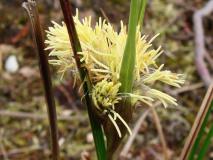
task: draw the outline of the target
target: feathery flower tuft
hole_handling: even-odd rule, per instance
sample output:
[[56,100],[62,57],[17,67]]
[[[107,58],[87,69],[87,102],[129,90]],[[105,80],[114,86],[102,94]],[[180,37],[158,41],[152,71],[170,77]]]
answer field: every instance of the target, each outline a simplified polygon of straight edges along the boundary
[[[134,81],[133,93],[118,93],[121,84],[119,81],[119,76],[121,65],[123,55],[127,38],[127,29],[121,20],[120,25],[120,31],[116,32],[111,24],[100,18],[93,29],[91,25],[91,17],[87,17],[80,21],[78,15],[78,10],[74,19],[77,31],[82,48],[82,52],[78,53],[80,55],[82,64],[87,68],[93,87],[91,94],[92,99],[96,108],[102,113],[106,114],[115,127],[120,137],[122,136],[118,126],[115,121],[117,117],[126,127],[130,134],[131,133],[130,129],[121,116],[117,113],[115,111],[116,104],[120,102],[123,97],[132,97],[132,103],[143,102],[151,106],[154,101],[159,100],[166,107],[170,104],[177,105],[176,99],[165,93],[156,89],[154,86],[157,81],[176,87],[180,87],[180,85],[184,83],[184,76],[181,74],[177,74],[167,70],[163,70],[164,64],[158,65],[156,60],[162,53],[161,47],[154,50],[151,43],[158,35],[155,36],[149,40],[147,36],[142,36],[138,26],[136,40],[136,61],[134,73]],[[59,24],[53,21],[53,27],[49,27],[47,32],[46,49],[51,51],[49,55],[57,58],[50,60],[50,63],[59,67],[59,71],[63,75],[67,70],[72,71],[76,78],[78,78],[77,69],[74,58],[69,55],[72,53],[68,34],[65,23]]]

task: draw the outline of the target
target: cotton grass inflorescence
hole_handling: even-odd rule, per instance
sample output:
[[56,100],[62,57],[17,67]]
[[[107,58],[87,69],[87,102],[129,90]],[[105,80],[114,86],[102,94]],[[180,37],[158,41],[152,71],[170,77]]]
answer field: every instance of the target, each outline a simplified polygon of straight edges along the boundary
[[[162,53],[161,47],[153,50],[152,43],[153,41],[158,35],[148,40],[148,36],[142,36],[138,26],[136,37],[136,60],[134,70],[134,77],[133,93],[119,93],[119,88],[121,84],[119,80],[120,71],[127,38],[127,28],[121,20],[120,27],[120,31],[116,32],[111,24],[100,18],[93,29],[91,25],[91,17],[87,17],[79,21],[78,11],[74,19],[78,35],[83,51],[78,53],[81,58],[82,65],[83,65],[87,68],[93,87],[92,91],[90,94],[94,104],[97,109],[101,114],[105,114],[112,122],[118,133],[119,137],[121,137],[121,133],[116,123],[117,117],[126,127],[130,134],[131,133],[130,129],[121,116],[115,110],[116,104],[120,102],[125,97],[132,97],[132,107],[135,103],[142,102],[150,106],[157,100],[161,101],[166,108],[170,104],[177,105],[176,99],[167,94],[155,88],[155,84],[157,81],[176,87],[180,87],[180,85],[184,83],[183,74],[177,74],[167,70],[163,70],[164,64],[157,64],[156,60]],[[79,78],[74,58],[69,55],[72,51],[66,26],[62,21],[62,25],[53,22],[53,28],[51,26],[47,32],[46,49],[51,51],[49,56],[58,57],[49,61],[50,63],[58,67],[62,75],[67,71],[71,71],[77,80],[78,76]]]

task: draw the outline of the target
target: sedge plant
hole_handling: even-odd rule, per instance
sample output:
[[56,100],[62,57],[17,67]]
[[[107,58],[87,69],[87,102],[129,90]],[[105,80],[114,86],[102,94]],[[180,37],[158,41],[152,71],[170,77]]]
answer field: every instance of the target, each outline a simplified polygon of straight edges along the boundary
[[[81,80],[84,96],[82,97],[87,107],[96,148],[97,156],[99,160],[112,159],[114,154],[127,132],[131,135],[131,129],[129,125],[131,121],[134,107],[138,103],[152,107],[153,102],[160,101],[166,107],[169,105],[177,105],[176,99],[166,93],[157,89],[155,84],[158,82],[170,85],[170,86],[179,87],[184,83],[184,75],[175,73],[168,70],[164,69],[164,65],[156,62],[157,58],[163,53],[161,46],[155,49],[151,44],[158,35],[151,38],[141,33],[146,2],[145,0],[131,0],[129,21],[128,28],[121,20],[120,25],[120,31],[116,31],[113,26],[103,18],[99,18],[94,27],[92,27],[92,17],[86,17],[80,20],[78,9],[76,15],[72,16],[68,0],[60,0],[65,22],[59,23],[53,22],[53,26],[49,27],[47,31],[46,50],[50,51],[49,56],[53,58],[48,62],[56,67],[62,76],[68,71],[71,71],[75,80]],[[106,143],[105,145],[104,136],[106,137]]]
[[[81,78],[84,94],[83,99],[85,99],[92,128],[97,154],[99,160],[111,159],[114,153],[127,131],[131,134],[131,130],[129,126],[131,119],[133,108],[137,102],[152,106],[153,101],[160,100],[165,107],[169,104],[176,104],[176,100],[172,97],[161,91],[154,89],[154,84],[157,80],[179,88],[184,81],[183,75],[173,73],[167,70],[162,70],[164,65],[157,65],[156,60],[162,53],[161,49],[150,49],[152,41],[158,36],[153,37],[147,42],[148,36],[141,36],[141,32],[146,2],[145,0],[131,0],[130,15],[128,30],[121,20],[121,30],[117,33],[110,24],[100,18],[93,29],[91,26],[91,17],[87,17],[81,21],[78,19],[78,10],[76,16],[72,18],[71,9],[67,0],[60,0],[66,24],[60,25],[54,22],[47,32],[47,37],[46,44],[48,45],[47,50],[51,50],[50,56],[55,56],[58,58],[50,61],[51,64],[58,66],[59,70],[63,75],[67,70],[71,70],[76,80]],[[31,0],[23,4],[27,11],[31,21],[35,43],[37,47],[41,70],[41,74],[43,79],[49,114],[53,159],[57,160],[59,158],[57,137],[56,112],[46,54],[44,54],[44,42],[35,1]],[[201,160],[205,157],[213,136],[213,126],[211,123],[205,137],[205,132],[207,127],[207,123],[213,108],[213,85],[211,85],[201,108],[198,114],[186,144],[181,155],[181,159],[185,159],[192,160],[196,159]],[[106,152],[102,125],[107,139],[107,150]]]

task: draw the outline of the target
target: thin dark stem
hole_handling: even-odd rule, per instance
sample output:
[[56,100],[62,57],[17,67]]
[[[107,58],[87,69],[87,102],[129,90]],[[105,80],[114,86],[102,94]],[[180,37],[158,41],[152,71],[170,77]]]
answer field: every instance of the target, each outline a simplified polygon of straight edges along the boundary
[[57,121],[56,109],[55,104],[52,87],[50,72],[48,64],[48,60],[47,55],[44,50],[45,46],[44,44],[44,40],[42,32],[40,23],[39,18],[36,2],[32,0],[27,1],[29,2],[25,2],[24,1],[23,6],[26,10],[29,16],[31,22],[34,41],[34,42],[38,52],[39,63],[40,67],[40,72],[42,77],[46,100],[48,113],[50,126],[51,141],[52,151],[52,159],[54,160],[58,160],[59,156],[58,136]]
[[78,36],[76,30],[72,14],[71,7],[68,0],[60,0],[61,7],[63,12],[64,18],[67,28],[70,40],[71,46],[72,44],[73,55],[75,59],[76,63],[76,65],[78,69],[83,86],[84,96],[88,111],[88,113],[93,134],[98,160],[105,160],[106,158],[106,151],[104,139],[104,135],[102,129],[101,123],[98,119],[95,113],[93,107],[92,109],[93,104],[89,95],[90,92],[92,88],[92,86],[88,73],[87,69],[84,67],[82,62],[80,62],[80,57],[78,53],[82,51],[82,50]]
[[69,1],[65,0],[60,0],[61,7],[64,15],[64,19],[66,24],[69,36],[71,45],[72,45],[73,55],[76,61],[77,68],[78,68],[80,73],[82,77],[80,78],[84,78],[86,75],[87,74],[84,68],[84,67],[81,66],[80,58],[77,52],[81,52],[82,50],[78,36],[76,30],[74,22],[71,11],[71,7],[70,6]]

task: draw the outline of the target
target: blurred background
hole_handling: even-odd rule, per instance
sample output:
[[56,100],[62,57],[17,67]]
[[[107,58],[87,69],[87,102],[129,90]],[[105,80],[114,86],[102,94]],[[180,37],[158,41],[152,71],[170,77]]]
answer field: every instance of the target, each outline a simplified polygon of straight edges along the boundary
[[[48,160],[50,155],[49,142],[49,130],[43,89],[39,72],[38,61],[32,40],[30,24],[26,13],[21,6],[23,0],[0,0],[0,160]],[[176,107],[170,107],[166,109],[159,105],[156,110],[160,121],[158,124],[162,127],[167,147],[167,153],[171,160],[178,159],[185,140],[190,130],[197,112],[203,100],[206,90],[206,70],[211,74],[213,67],[213,14],[207,15],[203,20],[204,39],[206,54],[203,58],[208,57],[204,62],[206,66],[205,70],[199,71],[200,62],[194,60],[200,55],[196,53],[195,39],[196,37],[194,29],[195,25],[193,18],[194,13],[205,6],[208,0],[149,0],[146,12],[143,33],[151,37],[160,32],[160,36],[154,41],[154,47],[162,45],[164,52],[159,61],[172,71],[185,74],[186,78],[186,82],[182,88],[176,89],[161,85],[159,87],[176,98],[179,105]],[[52,76],[58,116],[59,139],[61,159],[68,160],[91,160],[95,159],[95,153],[92,135],[85,106],[81,104],[80,95],[77,88],[73,88],[73,80],[69,73],[62,80],[56,70],[51,66]],[[127,146],[128,136],[120,149],[122,151],[125,147],[128,150],[124,153],[127,159],[136,160],[163,160],[163,150],[159,136],[159,132],[153,119],[153,115],[149,112],[142,123],[137,120],[144,115],[147,108],[137,107],[131,129],[137,124],[140,126],[132,145]],[[89,16],[91,15],[94,22],[99,16],[107,18],[118,30],[121,18],[127,24],[128,20],[129,6],[129,0],[70,0],[74,12],[77,7],[80,13],[80,17]],[[63,19],[58,0],[38,0],[38,6],[43,29],[46,30],[53,20],[60,23]],[[213,144],[207,155],[207,160],[213,159]]]

